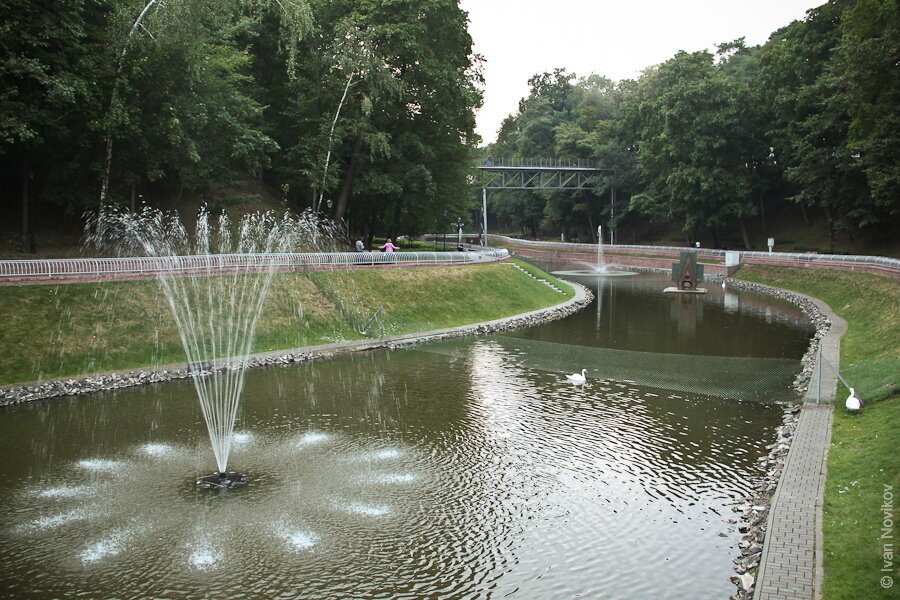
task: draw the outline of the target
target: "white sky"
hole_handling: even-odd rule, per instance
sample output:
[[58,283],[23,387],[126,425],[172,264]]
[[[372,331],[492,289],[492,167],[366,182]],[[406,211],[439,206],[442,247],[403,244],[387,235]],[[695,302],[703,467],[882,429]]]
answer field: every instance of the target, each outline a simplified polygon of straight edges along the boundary
[[750,46],[764,43],[773,31],[805,16],[807,9],[823,4],[824,0],[460,0],[461,8],[468,11],[475,52],[484,56],[485,93],[483,107],[477,115],[478,131],[485,144],[494,141],[502,120],[517,109],[518,101],[528,93],[527,80],[534,74],[564,67],[582,77],[594,72],[617,80],[637,77],[644,68],[666,61],[678,51],[713,50],[716,44],[744,36]]

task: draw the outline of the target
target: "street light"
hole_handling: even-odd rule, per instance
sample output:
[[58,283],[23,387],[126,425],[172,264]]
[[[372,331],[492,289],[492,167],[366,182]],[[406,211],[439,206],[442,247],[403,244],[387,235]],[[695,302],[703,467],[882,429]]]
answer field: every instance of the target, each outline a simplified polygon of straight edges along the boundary
[[465,222],[459,216],[454,224],[457,228],[458,232],[458,238],[457,249],[462,249],[462,232]]

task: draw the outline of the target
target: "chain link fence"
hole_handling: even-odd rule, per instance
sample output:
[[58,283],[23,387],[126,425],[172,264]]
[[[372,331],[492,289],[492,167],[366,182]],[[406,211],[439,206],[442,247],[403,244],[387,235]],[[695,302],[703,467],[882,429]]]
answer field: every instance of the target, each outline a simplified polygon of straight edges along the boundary
[[847,364],[839,368],[826,358],[820,350],[817,356],[815,365],[806,396],[807,400],[819,403],[834,402],[842,405],[852,388],[864,403],[878,401],[900,392],[900,383],[897,376],[900,371],[900,358],[894,358]]

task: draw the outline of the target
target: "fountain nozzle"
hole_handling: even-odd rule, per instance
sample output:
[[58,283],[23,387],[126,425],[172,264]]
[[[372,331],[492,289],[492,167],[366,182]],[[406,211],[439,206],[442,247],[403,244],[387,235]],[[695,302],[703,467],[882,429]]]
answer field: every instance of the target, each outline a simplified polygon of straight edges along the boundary
[[230,489],[246,485],[249,481],[249,477],[237,472],[222,472],[218,471],[213,474],[201,477],[196,480],[197,487],[204,489]]

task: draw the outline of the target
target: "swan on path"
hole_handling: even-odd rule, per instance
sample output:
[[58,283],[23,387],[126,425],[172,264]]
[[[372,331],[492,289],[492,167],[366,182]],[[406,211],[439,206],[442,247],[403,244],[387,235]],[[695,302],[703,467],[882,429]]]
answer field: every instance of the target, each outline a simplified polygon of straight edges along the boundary
[[581,374],[570,374],[566,375],[567,380],[573,383],[582,384],[586,382],[586,377],[587,369],[582,369]]
[[858,411],[861,407],[861,401],[859,397],[855,395],[855,390],[852,388],[850,388],[850,395],[847,397],[845,405],[848,411]]

